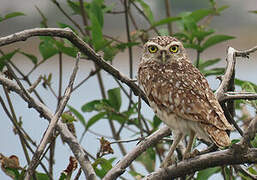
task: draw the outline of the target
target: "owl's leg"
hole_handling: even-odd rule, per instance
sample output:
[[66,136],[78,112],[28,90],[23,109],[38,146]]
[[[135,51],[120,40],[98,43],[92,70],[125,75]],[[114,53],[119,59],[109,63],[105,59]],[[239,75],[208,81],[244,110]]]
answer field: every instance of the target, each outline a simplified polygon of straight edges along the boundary
[[196,133],[195,132],[191,130],[190,133],[189,137],[189,141],[187,145],[186,149],[183,156],[183,159],[188,159],[194,154],[190,154],[194,140]]
[[167,167],[172,164],[172,156],[178,144],[181,140],[183,136],[183,133],[179,133],[181,132],[174,134],[174,139],[169,151],[165,158],[161,164],[160,168],[161,167]]

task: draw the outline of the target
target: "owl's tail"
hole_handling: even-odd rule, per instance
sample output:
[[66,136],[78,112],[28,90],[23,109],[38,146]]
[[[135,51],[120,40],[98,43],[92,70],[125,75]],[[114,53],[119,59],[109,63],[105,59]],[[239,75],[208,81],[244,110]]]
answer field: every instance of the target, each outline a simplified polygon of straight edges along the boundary
[[216,127],[208,124],[207,126],[207,124],[203,124],[203,127],[207,133],[208,133],[211,140],[219,147],[226,147],[230,145],[231,143],[231,141],[226,131],[224,130],[219,129]]

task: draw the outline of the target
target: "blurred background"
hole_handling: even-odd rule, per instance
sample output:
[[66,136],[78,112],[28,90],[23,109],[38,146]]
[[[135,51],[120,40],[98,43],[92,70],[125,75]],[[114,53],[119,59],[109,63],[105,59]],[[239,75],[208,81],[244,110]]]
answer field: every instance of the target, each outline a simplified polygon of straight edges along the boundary
[[[237,38],[210,48],[202,54],[202,59],[211,59],[219,57],[223,60],[216,66],[223,67],[226,65],[225,59],[227,46],[231,46],[236,49],[244,50],[257,45],[257,14],[249,13],[252,10],[257,10],[257,0],[251,0],[243,1],[239,0],[221,0],[216,2],[218,6],[227,5],[230,7],[224,11],[221,16],[215,16],[211,22],[210,26],[216,29],[216,33],[231,35]],[[27,29],[39,27],[39,24],[42,19],[36,9],[37,6],[47,16],[49,27],[58,27],[56,22],[63,22],[70,24],[50,0],[28,0],[24,1],[16,0],[0,0],[0,16],[16,11],[23,12],[27,16],[20,16],[6,21],[0,22],[0,37],[6,36],[13,33]],[[27,104],[18,96],[14,93],[10,94],[14,100],[15,112],[22,118],[23,126],[38,144],[48,124],[47,120],[41,119],[35,110],[27,108]],[[0,152],[6,156],[15,155],[19,157],[21,166],[25,165],[26,161],[17,135],[12,132],[13,126],[1,107],[0,112]],[[101,95],[95,75],[71,95],[71,98],[68,104],[78,109],[85,103],[95,99],[101,99]],[[257,83],[257,53],[251,55],[249,59],[244,59],[238,58],[236,66],[236,77]],[[104,34],[116,37],[125,42],[126,39],[124,15],[115,16],[109,15],[105,15]],[[209,1],[201,0],[187,1],[189,0],[171,0],[171,13],[173,17],[180,13],[209,7]],[[54,56],[32,73],[31,81],[35,81],[40,74],[53,74],[52,87],[56,92],[58,87],[58,57]],[[68,163],[68,157],[72,155],[68,146],[63,147],[59,137],[57,143],[54,174],[58,177],[61,171],[65,169]],[[16,43],[8,46],[0,47],[6,54],[16,48],[20,48],[24,51],[34,54],[40,59],[40,54],[38,49],[39,39],[35,37],[23,42]],[[83,140],[82,146],[95,156],[100,147],[98,139],[100,136],[88,132]],[[113,65],[123,73],[128,75],[128,51],[116,55]],[[165,17],[164,6],[164,1],[160,0],[147,0],[155,16],[155,20]],[[94,67],[93,63],[85,60],[81,60],[79,66],[79,72],[75,82],[78,82],[87,76]],[[52,94],[51,94],[40,85],[37,89],[44,99],[48,107],[54,112],[56,108],[56,101]],[[67,85],[74,63],[74,59],[64,55],[64,80],[63,89]],[[33,67],[33,64],[20,55],[14,55],[15,63],[22,71],[27,72]],[[94,132],[101,134],[110,134],[107,122],[102,120],[93,126]],[[104,83],[106,89],[117,87],[116,83],[110,75],[102,71]],[[133,56],[134,78],[136,78],[137,67],[141,53],[141,49],[133,48]],[[143,103],[142,110],[146,117],[151,119],[153,115],[152,111]],[[210,84],[213,89],[217,88],[219,81],[213,77],[208,79]],[[66,1],[58,1],[69,15],[73,12],[66,5]],[[147,27],[146,23],[139,14],[136,20],[141,27]],[[76,127],[78,137],[80,137],[83,131],[83,127],[77,122]],[[196,55],[192,50],[188,50],[190,57],[192,61],[196,59]],[[121,11],[123,8],[120,3],[116,3],[114,10]],[[129,149],[133,148],[137,142],[135,142],[124,145]],[[134,138],[131,133],[121,135],[127,139]],[[8,179],[8,177],[0,170],[0,179]],[[121,157],[120,151],[115,151],[117,147],[113,145],[116,157]],[[80,17],[76,16],[71,16],[78,22],[82,23]],[[87,119],[93,114],[87,113],[84,118]],[[4,97],[3,91],[1,86],[0,93]],[[110,0],[105,0],[110,4],[114,2]],[[121,98],[126,101],[125,97]],[[144,172],[144,168],[140,171]],[[136,97],[133,98],[137,101]]]

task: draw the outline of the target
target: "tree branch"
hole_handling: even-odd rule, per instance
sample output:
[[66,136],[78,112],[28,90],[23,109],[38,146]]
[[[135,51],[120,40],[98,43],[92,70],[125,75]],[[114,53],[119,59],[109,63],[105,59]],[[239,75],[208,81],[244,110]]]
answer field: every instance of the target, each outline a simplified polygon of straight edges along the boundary
[[[78,141],[68,129],[68,128],[63,122],[59,121],[57,123],[57,129],[63,137],[64,141],[68,144],[74,155],[80,164],[83,171],[88,179],[96,179],[96,175],[87,156],[84,151],[82,146],[80,145]],[[4,86],[8,87],[8,89],[15,92],[21,96],[28,104],[29,108],[33,107],[35,109],[39,112],[40,116],[45,118],[50,121],[54,116],[52,112],[43,104],[29,95],[31,97],[27,97],[24,92],[20,89],[18,85],[12,81],[4,77],[4,76],[1,72],[0,75],[0,84],[4,85]]]
[[256,163],[257,161],[257,148],[252,148],[247,151],[243,152],[240,151],[240,148],[236,147],[229,149],[210,153],[201,155],[196,157],[192,159],[182,161],[176,164],[166,168],[159,169],[155,172],[151,173],[144,178],[142,179],[147,180],[157,180],[161,179],[163,180],[167,179],[167,180],[178,177],[187,175],[195,172],[201,170],[211,167],[229,165],[237,164],[250,163]]
[[226,62],[227,60],[227,65],[225,73],[222,77],[222,79],[221,83],[218,88],[215,92],[215,95],[218,100],[222,99],[222,98],[224,94],[227,90],[228,88],[229,82],[233,74],[235,66],[235,54],[236,50],[234,48],[230,47],[229,47],[227,51],[227,55]]
[[129,78],[120,72],[115,68],[109,64],[99,55],[86,43],[71,30],[68,28],[63,29],[59,28],[33,28],[35,29],[30,29],[15,33],[11,35],[4,37],[0,38],[0,46],[8,45],[9,44],[20,41],[25,41],[29,38],[35,36],[49,36],[65,38],[67,39],[74,45],[83,53],[87,55],[89,59],[93,61],[100,67],[113,76],[129,86],[132,90],[136,96],[140,94],[142,99],[148,104],[149,104],[147,99],[143,91],[135,84],[133,80]]
[[235,100],[243,99],[246,100],[257,100],[257,93],[247,92],[227,92],[225,93],[224,93],[221,99],[220,100],[220,101]]
[[127,154],[107,173],[103,179],[104,180],[111,180],[115,179],[124,173],[125,169],[142,153],[148,148],[152,146],[157,143],[158,143],[158,141],[164,137],[169,135],[170,133],[170,131],[168,127],[163,127],[165,128],[160,129],[149,136],[138,144],[132,151]]
[[52,119],[51,119],[46,131],[45,132],[41,141],[37,148],[37,149],[33,155],[31,162],[30,162],[27,170],[25,176],[25,180],[29,180],[33,174],[35,169],[37,166],[43,153],[46,146],[50,141],[54,130],[61,115],[64,110],[69,99],[71,95],[72,90],[75,79],[78,69],[78,62],[80,57],[80,53],[78,53],[77,59],[71,76],[69,82],[69,83],[65,91],[63,98],[62,98],[58,107],[58,109]]

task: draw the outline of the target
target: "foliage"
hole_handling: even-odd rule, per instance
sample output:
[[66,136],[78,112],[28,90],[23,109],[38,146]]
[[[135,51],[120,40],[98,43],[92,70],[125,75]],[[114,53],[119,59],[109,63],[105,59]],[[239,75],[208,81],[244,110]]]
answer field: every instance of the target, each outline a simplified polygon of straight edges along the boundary
[[[168,35],[173,35],[183,42],[184,46],[193,50],[197,54],[194,60],[195,66],[206,76],[220,76],[225,72],[225,67],[216,67],[223,58],[219,57],[212,59],[204,59],[201,57],[203,53],[224,42],[236,38],[231,35],[216,33],[217,29],[209,27],[210,20],[213,16],[220,15],[229,7],[225,6],[218,7],[214,0],[210,0],[210,4],[209,8],[196,10],[191,12],[183,12],[176,16],[162,18],[157,20],[155,14],[146,0],[123,1],[131,7],[123,12],[128,14],[131,22],[137,24],[141,22],[135,22],[135,15],[131,12],[137,11],[143,18],[148,23],[146,28],[141,29],[126,22],[131,27],[126,29],[128,40],[123,42],[119,37],[110,37],[105,34],[105,30],[106,16],[115,16],[121,12],[115,12],[119,5],[115,0],[110,4],[103,0],[81,1],[66,0],[65,8],[55,0],[52,0],[53,4],[68,19],[70,23],[62,22],[56,22],[57,26],[61,28],[69,28],[88,44],[97,52],[102,54],[104,59],[109,63],[120,60],[116,58],[119,53],[123,53],[127,51],[131,52],[134,47],[139,48],[151,34]],[[95,99],[91,101],[85,101],[80,110],[75,103],[68,106],[69,111],[64,112],[61,117],[62,121],[70,128],[77,128],[79,124],[83,126],[84,132],[81,136],[81,141],[86,132],[94,132],[94,127],[104,121],[109,123],[111,128],[113,141],[118,141],[122,139],[124,134],[129,131],[136,137],[140,134],[146,136],[159,129],[162,121],[156,116],[148,119],[147,116],[139,111],[139,103],[134,100],[132,93],[127,91],[122,84],[118,83],[117,87],[105,91],[98,67],[95,65],[95,71],[92,76],[97,75],[99,84],[102,91],[102,98]],[[57,58],[62,61],[61,55],[64,54],[72,58],[76,57],[78,50],[72,43],[64,39],[56,38],[48,36],[41,36],[38,47],[41,57],[19,49],[6,53],[1,50],[0,65],[0,71],[6,71],[6,63],[15,62],[16,53],[22,55],[33,64],[33,68],[27,74],[20,73],[21,79],[26,83],[31,85],[29,80],[31,73],[52,58]],[[100,140],[100,150],[91,157],[93,162],[93,167],[98,177],[103,178],[106,173],[114,166],[116,159],[120,159],[117,154],[116,150],[111,148],[111,143],[102,137]],[[155,171],[158,164],[158,159],[162,159],[166,151],[166,142],[160,142],[160,144],[150,148],[135,160],[149,172]],[[247,179],[244,174],[235,175],[230,173],[229,167],[213,167],[197,172],[194,176],[196,180],[207,179],[218,172],[226,178],[234,179],[239,176],[243,179]],[[235,79],[234,83],[240,90],[248,92],[257,92],[257,85],[251,82],[238,79]],[[257,101],[237,100],[235,108],[242,113],[238,115],[238,120],[244,123],[245,117],[242,112],[242,106],[247,105],[257,110]],[[52,84],[57,82],[52,82],[52,74],[43,76],[43,87],[55,96],[58,103],[62,95],[54,92]],[[25,171],[20,167],[7,167],[3,171],[14,179],[23,179]],[[0,17],[0,23],[8,20],[12,18],[19,18],[26,15],[21,12],[12,12]],[[42,12],[40,8],[36,8],[43,20],[38,24],[42,27],[48,27],[48,17]],[[143,177],[145,174],[132,167],[129,174],[135,178]],[[59,179],[70,179],[76,167],[67,174],[63,172],[59,172]],[[36,172],[37,179],[49,179],[47,173]],[[169,24],[177,28],[177,32],[169,32],[167,26]],[[120,142],[118,146],[125,156],[126,151],[123,145]],[[73,20],[73,16],[79,16],[83,22]],[[256,167],[251,167],[249,171],[256,175]],[[257,137],[252,142],[253,147],[257,147]],[[134,60],[130,57],[130,66]],[[235,139],[232,143],[237,143],[239,139]],[[69,9],[70,14],[62,9]],[[248,12],[256,14],[256,10]],[[133,33],[129,30],[133,27]],[[61,93],[61,84],[59,87]],[[231,177],[228,176],[229,172]],[[71,159],[69,165],[71,165]]]

